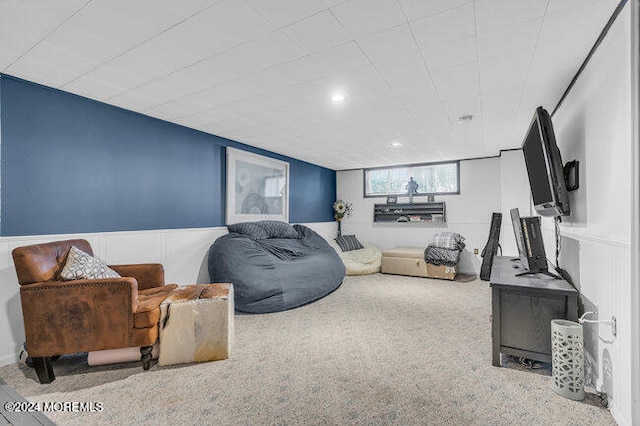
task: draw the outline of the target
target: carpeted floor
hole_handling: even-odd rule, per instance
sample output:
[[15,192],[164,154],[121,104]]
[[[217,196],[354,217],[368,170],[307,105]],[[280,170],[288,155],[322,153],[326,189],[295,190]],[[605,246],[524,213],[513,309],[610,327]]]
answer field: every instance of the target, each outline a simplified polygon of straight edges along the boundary
[[319,424],[342,425],[350,424],[559,425],[615,425],[614,419],[592,394],[583,403],[569,400],[553,393],[548,369],[528,370],[513,361],[501,368],[491,367],[490,294],[488,283],[480,281],[454,282],[377,274],[363,277],[348,277],[339,289],[320,301],[286,312],[262,315],[237,315],[235,345],[232,358],[225,361],[164,367],[155,366],[145,373],[138,362],[101,367],[88,367],[83,356],[63,357],[53,365],[58,379],[49,385],[39,385],[34,371],[23,365],[14,364],[0,368],[0,377],[31,401],[73,401],[102,403],[103,411],[92,413],[57,412],[48,414],[59,425],[114,424],[216,424]]

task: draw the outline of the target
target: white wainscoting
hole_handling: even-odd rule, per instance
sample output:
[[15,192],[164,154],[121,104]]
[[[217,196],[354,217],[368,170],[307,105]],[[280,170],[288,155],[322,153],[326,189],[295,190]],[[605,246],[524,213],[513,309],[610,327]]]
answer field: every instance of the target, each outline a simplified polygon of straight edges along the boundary
[[[0,237],[0,280],[3,290],[0,295],[0,365],[6,365],[17,361],[19,348],[24,341],[24,333],[22,313],[17,279],[11,253],[15,247],[46,242],[76,238],[83,238],[89,241],[96,256],[111,264],[125,264],[154,262],[163,264],[165,271],[165,281],[169,283],[174,282],[181,285],[210,282],[207,263],[208,249],[217,238],[227,233],[226,227],[188,229],[78,234],[14,237]],[[338,227],[335,222],[323,222],[304,224],[328,239],[334,238]]]
[[[631,320],[632,310],[629,295],[631,291],[631,250],[630,241],[614,237],[610,238],[587,233],[585,229],[561,226],[561,241],[560,266],[568,272],[580,294],[582,303],[591,303],[583,308],[588,311],[593,310],[598,312],[597,319],[604,320],[615,316],[617,321],[617,335],[613,336],[610,324],[584,324],[586,372],[588,382],[599,391],[605,392],[609,398],[611,412],[620,425],[631,424],[631,388],[632,382],[631,371]],[[547,257],[555,262],[555,258],[551,259],[555,249],[554,229],[551,220],[545,219],[543,229]]]

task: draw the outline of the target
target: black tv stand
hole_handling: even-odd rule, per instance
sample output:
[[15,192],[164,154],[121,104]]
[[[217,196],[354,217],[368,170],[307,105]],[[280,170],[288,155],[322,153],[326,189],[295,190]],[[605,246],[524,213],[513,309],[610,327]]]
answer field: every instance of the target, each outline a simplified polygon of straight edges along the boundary
[[508,257],[495,257],[490,278],[490,284],[492,295],[492,364],[500,367],[501,353],[549,363],[551,359],[551,331],[550,322],[554,319],[567,319],[574,322],[578,320],[577,290],[564,280],[548,277],[544,274],[519,276],[514,275],[518,270]]
[[562,279],[561,277],[546,270],[532,271],[528,270],[523,272],[515,274],[515,276],[521,276],[535,274],[544,274],[554,278],[555,279]]

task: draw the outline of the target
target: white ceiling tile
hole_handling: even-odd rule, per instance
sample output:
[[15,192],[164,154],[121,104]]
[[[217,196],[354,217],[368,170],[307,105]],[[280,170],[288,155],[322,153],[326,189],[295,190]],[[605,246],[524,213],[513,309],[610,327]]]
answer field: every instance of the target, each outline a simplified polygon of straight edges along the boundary
[[[482,106],[485,142],[488,146],[491,144],[502,147],[505,142],[511,140],[512,135],[513,125],[517,117],[522,97],[522,89],[498,93],[484,96]],[[521,145],[521,140],[519,139],[511,146],[518,147]]]
[[309,0],[305,1],[295,0],[247,0],[247,2],[278,27],[283,27],[291,24],[313,15],[327,8],[322,0]]
[[91,93],[93,84],[96,88],[96,92],[102,98],[110,98],[126,91],[138,85],[142,84],[145,80],[130,71],[123,71],[107,66],[101,66],[93,71],[78,78],[62,86],[63,89],[76,93],[80,92],[85,93]]
[[192,94],[215,86],[234,79],[234,73],[223,67],[217,67],[207,60],[192,65],[152,81],[152,85],[164,87],[176,94],[170,99],[174,99],[178,97]]
[[609,11],[610,15],[620,2],[619,0],[549,0],[549,3],[547,11],[547,15],[556,14],[563,14],[567,17],[576,18],[575,10],[587,7],[596,6],[605,6]]
[[356,41],[357,43],[372,61],[390,59],[395,57],[415,53],[418,48],[411,30],[407,24],[403,24],[376,34],[359,38]]
[[417,93],[413,94],[406,94],[399,97],[400,100],[407,108],[414,117],[427,116],[432,114],[436,111],[442,111],[442,105],[435,95],[427,96],[421,93]]
[[231,101],[242,99],[264,92],[266,89],[259,86],[258,82],[252,80],[252,76],[245,76],[209,89],[205,90],[199,94],[194,94],[191,96],[208,98],[210,103],[223,99]]
[[473,4],[468,3],[454,9],[441,13],[437,15],[411,22],[411,27],[421,48],[428,49],[433,46],[468,38],[476,35],[475,20]]
[[480,60],[479,65],[481,92],[484,94],[496,91],[501,91],[518,88],[524,86],[526,82],[532,62],[534,49],[527,49]]
[[5,68],[15,61],[39,41],[38,39],[18,33],[9,29],[0,27],[0,40],[3,40],[0,44],[0,71],[5,71]]
[[354,42],[350,42],[322,51],[311,56],[326,69],[332,72],[340,72],[354,69],[369,63],[368,59]]
[[295,60],[305,55],[305,52],[282,33],[278,31],[269,34],[224,52],[216,57],[212,62],[218,68],[223,69],[238,76],[249,74],[266,68]]
[[479,95],[479,85],[478,68],[477,63],[472,63],[464,65],[436,71],[432,73],[433,82],[438,92],[444,101],[450,101],[456,99],[473,97]]
[[[573,49],[581,51],[591,48],[600,33],[592,31],[595,28],[603,29],[611,14],[619,2],[603,1],[586,3],[582,8],[580,16],[573,16],[568,30],[567,15],[558,13],[547,15],[542,25],[539,41],[539,45],[546,50],[555,50],[563,52],[567,52]],[[582,55],[586,58],[586,53]]]
[[123,73],[128,73],[142,84],[146,82],[151,81],[186,67],[202,58],[200,54],[192,50],[186,49],[178,41],[170,41],[157,37],[107,63],[111,69],[115,69]]
[[470,37],[458,41],[436,45],[431,45],[423,51],[426,63],[431,71],[457,66],[471,62],[476,62],[478,59],[476,37]]
[[[299,158],[338,169],[409,162],[432,161],[496,154],[499,148],[519,147],[534,108],[539,105],[552,109],[619,1],[615,0],[550,0],[544,13],[545,0],[303,0],[139,0],[133,4],[125,0],[97,1],[0,0],[0,70],[25,55],[11,70],[13,75],[123,107]],[[339,88],[348,96],[340,106],[330,102],[330,95]],[[469,126],[458,126],[457,117],[468,112],[477,117]],[[390,140],[396,138],[406,144],[401,153],[387,149]],[[73,80],[61,86],[67,77]]]
[[[177,98],[181,96],[181,93],[170,86],[157,81],[151,82],[135,88],[133,91],[138,94],[155,100],[157,104],[162,104]],[[117,96],[119,97],[124,95],[130,91]]]
[[507,90],[520,88],[525,85],[529,74],[529,70],[517,70],[503,71],[502,70],[488,74],[481,74],[480,80],[481,90],[481,94],[489,94],[498,91],[498,92]]
[[[5,71],[7,67],[17,60],[53,31],[78,10],[82,8],[86,0],[64,0],[57,3],[27,0],[22,1],[14,0],[2,0],[0,4],[0,70]],[[39,75],[44,74],[43,70],[29,69],[27,74],[22,75],[22,78],[37,79],[33,81],[43,84],[49,84],[59,79],[47,77],[38,78]],[[31,63],[36,65],[36,60]]]
[[184,94],[190,94],[219,85],[245,75],[276,65],[289,62],[304,55],[303,51],[288,39],[281,32],[274,32],[207,59],[201,60],[178,71],[160,78],[156,81]]
[[478,36],[478,54],[481,59],[487,57],[495,56],[516,51],[535,47],[538,41],[542,23],[542,19],[536,19],[531,21],[514,25],[489,33]]
[[66,91],[99,100],[107,100],[127,90],[124,86],[119,83],[123,82],[117,78],[117,74],[113,73],[109,77],[105,78],[101,76],[92,75],[92,78],[81,77],[62,87]]
[[[141,0],[133,2],[126,0],[114,0],[106,2],[90,2],[64,25],[51,35],[48,40],[54,44],[59,43],[96,61],[105,61],[147,40],[187,18],[207,8],[220,2],[220,0],[190,0],[178,2],[170,0]],[[124,9],[128,13],[121,13]]]
[[463,98],[444,102],[443,105],[446,113],[450,120],[454,125],[458,123],[458,119],[462,116],[467,115],[473,116],[472,122],[482,121],[482,100],[480,96],[475,96],[468,98]]
[[[220,86],[205,90],[201,92],[195,93],[188,96],[192,100],[201,102],[210,106],[210,108],[217,108],[227,104],[231,102],[236,98],[233,93],[229,93],[223,86]],[[193,111],[193,113],[198,113],[200,112]]]
[[530,69],[534,53],[534,49],[532,48],[507,53],[502,55],[485,58],[481,58],[479,62],[479,68],[482,76],[495,73],[501,70],[505,70],[509,71],[514,70],[525,70]]
[[536,18],[540,18],[544,16],[546,12],[548,0],[477,0],[475,3],[477,26],[478,34],[485,34],[497,30],[506,26],[511,26],[518,23],[529,21]]
[[431,84],[429,73],[424,63],[422,56],[420,52],[382,61],[375,62],[376,67],[395,93],[399,95],[411,93],[428,88]]
[[421,0],[400,0],[400,3],[405,13],[407,18],[411,21],[437,14],[457,7],[467,3],[471,3],[473,0],[427,0],[429,1]]
[[51,73],[53,69],[57,76],[49,76],[49,82],[57,81],[54,85],[56,87],[81,75],[95,68],[98,64],[80,55],[75,54],[64,48],[55,46],[44,40],[31,50],[24,56],[7,69],[8,73],[17,75],[26,72],[34,72],[33,67],[43,67]]
[[172,103],[166,103],[160,105],[154,106],[143,111],[144,114],[159,118],[165,120],[169,121],[177,117],[184,116],[187,111],[183,108],[179,106]]
[[246,77],[247,81],[255,87],[260,87],[262,91],[278,90],[285,87],[320,78],[327,75],[327,71],[314,60],[308,56],[303,58],[274,67]]
[[347,2],[348,0],[323,0],[324,4],[326,8],[330,8]]
[[163,103],[156,99],[136,91],[127,91],[117,96],[110,98],[109,102],[134,111],[141,111]]
[[[71,24],[67,24],[59,29],[47,38],[46,42],[61,49],[65,50],[72,54],[83,57],[96,63],[100,64],[122,52],[123,48],[116,42],[117,37],[102,37],[91,31],[82,30]],[[124,31],[120,33],[126,40],[127,33]]]
[[312,53],[331,48],[344,43],[351,39],[340,24],[330,12],[324,11],[304,20],[282,29],[293,41],[304,49],[308,53]]
[[35,48],[6,69],[6,73],[30,80],[39,75],[44,73],[44,78],[36,77],[39,83],[55,87],[59,87],[66,82],[74,79],[85,72],[95,67],[95,63],[86,60],[80,57],[54,47],[50,45],[46,42],[42,42]]
[[382,0],[352,0],[332,8],[331,10],[351,35],[354,38],[369,34],[376,33],[406,22],[406,19],[402,10],[396,1]]
[[3,0],[0,4],[0,28],[15,30],[15,31],[39,40],[43,38],[54,30],[62,23],[83,7],[87,0],[64,0],[53,2],[33,0]]

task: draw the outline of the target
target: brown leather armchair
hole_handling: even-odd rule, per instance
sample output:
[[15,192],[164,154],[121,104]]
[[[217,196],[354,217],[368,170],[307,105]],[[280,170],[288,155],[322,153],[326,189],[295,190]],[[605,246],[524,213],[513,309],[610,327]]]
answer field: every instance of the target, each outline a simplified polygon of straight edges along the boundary
[[61,281],[60,274],[72,245],[93,256],[90,245],[85,239],[76,239],[15,248],[12,252],[20,288],[27,348],[41,383],[51,383],[55,378],[50,357],[73,353],[141,346],[141,358],[145,371],[150,367],[152,345],[157,341],[161,303],[177,285],[164,285],[164,272],[162,264],[110,265],[122,278],[89,279]]

